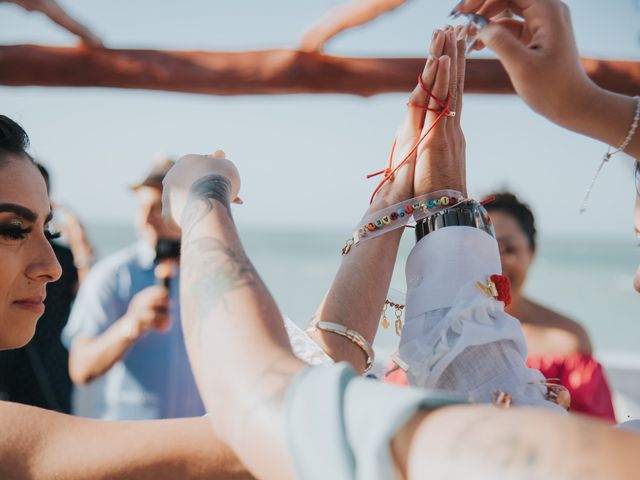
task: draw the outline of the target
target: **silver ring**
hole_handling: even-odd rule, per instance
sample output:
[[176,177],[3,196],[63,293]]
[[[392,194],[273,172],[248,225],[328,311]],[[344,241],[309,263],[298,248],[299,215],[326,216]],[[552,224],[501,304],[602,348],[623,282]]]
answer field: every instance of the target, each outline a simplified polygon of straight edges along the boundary
[[447,113],[446,112],[445,116],[450,117],[454,117],[456,116],[456,112],[455,111],[451,111]]

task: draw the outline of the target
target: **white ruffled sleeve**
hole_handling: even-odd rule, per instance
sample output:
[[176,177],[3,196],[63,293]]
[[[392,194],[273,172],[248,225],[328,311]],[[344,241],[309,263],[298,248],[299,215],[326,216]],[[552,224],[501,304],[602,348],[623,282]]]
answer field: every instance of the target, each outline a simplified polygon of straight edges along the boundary
[[496,239],[476,228],[460,226],[443,228],[427,235],[413,249],[406,264],[407,292],[406,311],[398,355],[400,362],[404,364],[410,384],[422,387],[445,389],[471,396],[474,401],[482,403],[492,402],[497,389],[512,394],[512,404],[548,407],[559,412],[565,411],[555,404],[546,400],[546,387],[539,383],[545,380],[541,373],[526,367],[527,346],[519,321],[505,313],[503,303],[487,296],[476,286],[476,281],[486,284],[490,276],[502,272]]

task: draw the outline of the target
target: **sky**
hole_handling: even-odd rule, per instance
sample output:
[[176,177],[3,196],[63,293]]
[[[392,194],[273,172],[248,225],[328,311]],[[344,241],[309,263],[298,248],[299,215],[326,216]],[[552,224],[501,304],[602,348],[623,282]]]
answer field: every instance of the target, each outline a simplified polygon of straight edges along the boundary
[[[347,95],[309,95],[224,97],[121,89],[12,87],[0,87],[0,112],[22,123],[32,139],[32,152],[52,170],[54,197],[76,211],[85,222],[131,221],[134,202],[126,186],[140,179],[153,162],[164,155],[178,156],[190,152],[207,153],[222,148],[238,166],[242,176],[244,205],[236,209],[236,220],[247,225],[310,229],[343,229],[347,237],[365,210],[376,180],[366,180],[366,174],[384,168],[394,133],[405,112],[406,94],[387,94],[365,99]],[[462,120],[467,142],[469,192],[479,197],[495,188],[511,188],[532,205],[542,234],[552,237],[580,236],[635,241],[631,217],[635,192],[630,157],[618,156],[606,166],[594,188],[588,212],[580,216],[579,206],[607,146],[552,125],[529,110],[517,96],[467,95]],[[225,51],[295,46],[302,33],[331,7],[343,3],[335,0],[237,0],[231,1],[197,0],[68,0],[60,2],[69,12],[92,28],[112,48],[196,49]],[[454,2],[438,0],[411,0],[403,7],[366,26],[340,35],[327,46],[326,53],[349,56],[424,56],[433,30],[444,25]],[[636,0],[570,0],[579,49],[584,56],[640,60],[640,2]],[[12,4],[0,3],[0,44],[34,43],[73,46],[75,38],[39,13],[29,13]]]

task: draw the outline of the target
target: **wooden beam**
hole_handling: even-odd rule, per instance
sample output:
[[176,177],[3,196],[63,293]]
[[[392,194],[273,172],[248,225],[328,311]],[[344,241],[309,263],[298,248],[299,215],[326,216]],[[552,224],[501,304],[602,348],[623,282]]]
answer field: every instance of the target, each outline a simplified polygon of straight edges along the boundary
[[[0,46],[0,84],[14,86],[81,87],[104,87],[157,90],[220,95],[286,94],[307,93],[336,93],[366,96],[391,92],[410,92],[425,61],[421,58],[353,58],[330,56],[284,49],[240,52],[224,52],[99,49],[26,45]],[[584,59],[583,63],[589,75],[604,88],[629,95],[640,93],[640,62]],[[498,60],[472,58],[468,60],[466,91],[470,93],[509,94],[514,92],[509,79]]]
[[103,45],[99,37],[93,33],[90,29],[72,17],[60,6],[56,0],[0,0],[1,3],[3,1],[17,4],[28,11],[35,11],[43,13],[51,20],[71,33],[78,36],[84,45],[100,49]]
[[408,0],[353,0],[350,2],[333,8],[321,19],[310,28],[303,36],[300,42],[299,49],[303,51],[312,52],[317,52],[321,51],[325,43],[341,32],[366,24],[383,15],[403,5]]

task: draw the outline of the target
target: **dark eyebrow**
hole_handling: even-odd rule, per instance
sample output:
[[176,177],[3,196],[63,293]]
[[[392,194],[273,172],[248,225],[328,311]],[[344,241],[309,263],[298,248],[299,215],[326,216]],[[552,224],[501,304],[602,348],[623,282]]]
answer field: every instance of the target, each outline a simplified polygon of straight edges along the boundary
[[17,204],[9,203],[0,204],[0,212],[10,212],[15,214],[21,217],[30,222],[35,222],[37,219],[37,214],[31,210],[23,206]]

